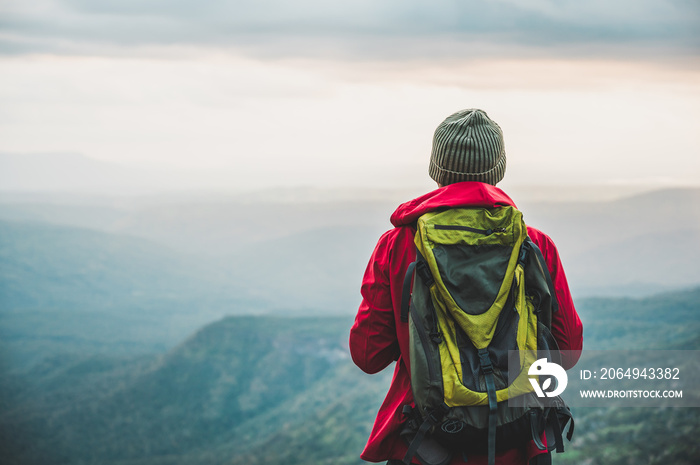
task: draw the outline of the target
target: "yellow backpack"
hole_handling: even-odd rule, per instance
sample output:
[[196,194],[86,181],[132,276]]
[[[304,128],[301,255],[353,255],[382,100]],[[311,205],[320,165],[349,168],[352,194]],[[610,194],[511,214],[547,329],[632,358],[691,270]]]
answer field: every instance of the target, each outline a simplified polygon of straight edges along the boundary
[[[408,418],[403,434],[410,445],[404,461],[407,465],[416,454],[423,463],[437,465],[448,463],[453,454],[487,453],[490,465],[494,465],[496,451],[521,447],[531,440],[544,449],[540,436],[549,423],[558,451],[563,451],[562,429],[571,417],[569,410],[559,399],[549,399],[548,406],[539,406],[527,371],[539,356],[552,357],[557,348],[549,330],[552,313],[558,309],[550,276],[540,250],[527,236],[527,230],[520,211],[510,206],[492,208],[456,208],[427,213],[418,219],[415,240],[418,258],[407,271],[403,289],[402,320],[409,323],[411,383],[416,408],[405,406],[404,411]],[[573,420],[567,437],[573,433]]]

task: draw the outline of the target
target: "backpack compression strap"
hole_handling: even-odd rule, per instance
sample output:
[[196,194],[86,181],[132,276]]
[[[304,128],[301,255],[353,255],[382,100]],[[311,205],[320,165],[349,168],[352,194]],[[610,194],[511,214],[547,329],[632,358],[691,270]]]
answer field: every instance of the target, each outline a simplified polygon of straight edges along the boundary
[[409,445],[405,456],[402,462],[406,465],[410,465],[413,458],[417,453],[421,444],[432,427],[437,427],[444,416],[449,410],[449,407],[443,403],[428,413],[428,414],[421,424],[415,436]]
[[569,428],[566,437],[570,442],[572,438],[574,429],[574,420],[570,410],[566,407],[555,407],[550,410],[547,419],[548,424],[551,424],[556,446],[556,452],[559,453],[564,452],[563,434],[563,430],[567,423],[569,423]]
[[487,348],[483,348],[478,351],[480,362],[487,388],[489,408],[488,431],[488,465],[495,465],[495,445],[496,437],[497,415],[497,398],[493,370],[493,366],[491,362]]

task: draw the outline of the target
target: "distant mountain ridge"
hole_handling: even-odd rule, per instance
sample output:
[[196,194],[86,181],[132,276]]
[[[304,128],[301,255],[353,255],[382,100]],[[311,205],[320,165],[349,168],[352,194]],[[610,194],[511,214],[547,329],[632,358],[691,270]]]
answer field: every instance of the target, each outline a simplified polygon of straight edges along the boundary
[[[692,286],[700,283],[700,269],[693,265],[700,257],[700,189],[665,189],[608,202],[596,202],[563,204],[553,203],[525,206],[525,222],[540,228],[553,238],[559,249],[570,284],[578,295],[649,295],[666,289]],[[619,292],[627,288],[630,292]]]
[[[245,288],[226,276],[214,275],[207,263],[141,238],[48,224],[0,221],[0,340],[52,338],[61,341],[63,350],[78,350],[88,344],[98,351],[135,353],[159,351],[170,346],[203,325],[225,315],[263,312],[269,304],[264,297],[253,298]],[[28,364],[31,360],[31,344],[15,349],[10,355]]]
[[[320,311],[353,312],[358,302],[359,280],[379,236],[392,227],[388,218],[397,205],[393,202],[368,200],[329,202],[254,202],[252,198],[217,197],[198,200],[174,197],[143,202],[138,198],[91,203],[6,200],[0,203],[0,220],[71,227],[75,227],[140,238],[174,250],[176,255],[189,257],[187,266],[197,270],[202,280],[222,283],[221,289],[240,289],[243,295],[271,302],[272,306]],[[597,295],[625,296],[646,295],[665,290],[700,284],[700,269],[695,265],[700,259],[700,189],[675,189],[648,193],[611,202],[535,203],[521,205],[527,223],[543,230],[556,242],[575,297]],[[92,254],[101,254],[93,247]]]

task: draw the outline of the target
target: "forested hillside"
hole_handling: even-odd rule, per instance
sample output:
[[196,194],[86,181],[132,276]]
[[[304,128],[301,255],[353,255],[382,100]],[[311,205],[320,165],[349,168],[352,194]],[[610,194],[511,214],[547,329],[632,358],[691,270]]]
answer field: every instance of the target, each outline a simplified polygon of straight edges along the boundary
[[256,450],[269,450],[268,442],[279,446],[285,443],[275,439],[289,435],[294,437],[307,427],[313,431],[328,421],[346,444],[331,443],[325,452],[317,446],[312,447],[316,454],[335,454],[344,449],[351,463],[357,462],[357,447],[368,433],[372,412],[381,400],[380,386],[386,377],[372,378],[364,376],[350,364],[346,346],[348,319],[302,319],[239,317],[226,319],[208,326],[163,356],[123,360],[97,356],[74,360],[52,357],[23,375],[3,375],[3,403],[0,418],[3,457],[13,463],[160,463],[223,463]]
[[[230,317],[205,327],[164,355],[120,358],[103,355],[69,356],[53,353],[25,372],[3,366],[0,420],[3,462],[17,464],[245,464],[356,464],[377,409],[389,384],[390,368],[380,375],[367,376],[353,366],[347,351],[347,334],[352,321],[349,317],[319,318],[247,317]],[[699,409],[624,409],[575,409],[577,418],[575,439],[557,463],[624,464],[693,464],[700,453],[696,439],[700,433]],[[700,330],[700,288],[644,299],[594,299],[581,301],[580,308],[586,324],[586,345],[589,349],[626,347],[633,341],[654,340],[656,348],[700,349],[697,335]],[[610,328],[627,328],[616,332]]]
[[[572,408],[576,421],[576,433],[572,444],[567,446],[567,453],[554,455],[554,462],[558,464],[624,465],[632,463],[650,465],[672,464],[689,465],[697,463],[700,458],[700,445],[696,439],[700,433],[700,408],[668,408],[601,407],[597,408]],[[584,349],[595,350],[631,349],[689,350],[689,357],[694,357],[700,349],[700,287],[689,291],[664,293],[643,299],[585,299],[580,302],[579,310],[584,320]],[[700,396],[700,386],[694,386],[692,390],[684,390],[684,396]]]
[[[389,191],[367,192],[320,191],[313,193],[283,190],[240,196],[217,196],[113,198],[0,194],[0,219],[15,227],[40,226],[48,239],[48,225],[61,226],[64,237],[74,231],[76,240],[82,238],[87,230],[124,242],[142,240],[137,250],[147,250],[149,243],[162,258],[165,249],[182,262],[179,268],[172,263],[166,274],[185,271],[194,279],[180,291],[190,291],[198,286],[209,291],[196,296],[210,298],[217,295],[250,297],[286,310],[316,308],[324,312],[344,313],[356,305],[359,279],[379,235],[392,227],[388,219],[400,202],[410,200],[412,194]],[[612,201],[564,201],[552,196],[549,202],[529,200],[527,195],[510,194],[524,213],[525,222],[549,234],[558,247],[574,293],[578,296],[647,296],[664,290],[700,285],[700,271],[695,265],[700,259],[700,189],[670,189],[650,192]],[[53,257],[52,240],[35,252],[45,251]],[[11,247],[14,236],[5,239]],[[115,265],[129,265],[129,259]]]

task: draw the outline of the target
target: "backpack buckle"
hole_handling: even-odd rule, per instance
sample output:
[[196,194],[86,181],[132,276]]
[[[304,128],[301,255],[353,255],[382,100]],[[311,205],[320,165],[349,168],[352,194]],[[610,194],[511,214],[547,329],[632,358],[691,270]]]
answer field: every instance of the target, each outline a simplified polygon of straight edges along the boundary
[[425,420],[430,422],[433,425],[438,425],[449,411],[449,407],[448,407],[443,403],[435,408],[428,412]]
[[494,372],[492,363],[489,356],[488,349],[484,348],[485,349],[479,349],[478,353],[480,362],[482,369],[485,374],[490,374]]

